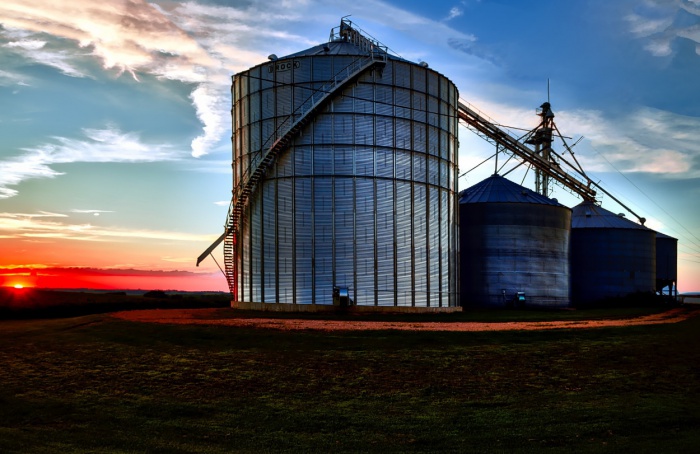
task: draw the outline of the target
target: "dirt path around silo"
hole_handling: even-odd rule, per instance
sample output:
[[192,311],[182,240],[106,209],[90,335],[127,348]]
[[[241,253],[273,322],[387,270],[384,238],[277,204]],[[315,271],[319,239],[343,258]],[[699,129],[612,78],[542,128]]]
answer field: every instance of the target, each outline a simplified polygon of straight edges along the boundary
[[551,330],[562,329],[585,329],[678,323],[699,314],[700,311],[684,308],[675,308],[660,313],[625,319],[546,321],[500,322],[468,322],[382,321],[284,319],[276,318],[221,318],[219,309],[170,309],[123,311],[110,314],[116,318],[136,322],[185,325],[205,325],[287,330],[350,331],[385,330],[414,331],[447,331],[462,332]]

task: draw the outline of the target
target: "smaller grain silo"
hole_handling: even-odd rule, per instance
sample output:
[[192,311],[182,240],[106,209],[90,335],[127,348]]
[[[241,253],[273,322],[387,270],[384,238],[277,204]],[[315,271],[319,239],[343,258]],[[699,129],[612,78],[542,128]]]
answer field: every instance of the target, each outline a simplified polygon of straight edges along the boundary
[[604,209],[592,202],[586,201],[573,208],[571,236],[571,279],[572,301],[575,305],[586,305],[608,299],[621,298],[636,294],[653,293],[656,285],[656,232],[650,229]]
[[677,296],[677,290],[676,286],[677,282],[677,239],[656,231],[656,291],[660,294],[666,294],[670,296]]
[[565,307],[569,306],[569,249],[571,210],[557,202],[497,175],[494,175],[460,193],[460,227],[461,303],[463,307],[508,307],[512,306]]

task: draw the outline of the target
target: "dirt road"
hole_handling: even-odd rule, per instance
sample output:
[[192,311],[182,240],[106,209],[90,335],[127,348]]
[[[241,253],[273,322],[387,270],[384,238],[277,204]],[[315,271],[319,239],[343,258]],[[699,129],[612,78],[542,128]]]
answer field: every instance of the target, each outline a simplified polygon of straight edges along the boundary
[[117,318],[137,322],[197,325],[213,325],[239,327],[250,327],[283,330],[353,331],[366,330],[440,331],[503,331],[528,330],[583,329],[676,323],[697,315],[698,311],[682,308],[675,308],[661,313],[626,319],[522,322],[429,322],[421,321],[415,322],[395,321],[320,320],[261,318],[220,318],[220,309],[184,309],[144,310],[117,312],[111,315]]

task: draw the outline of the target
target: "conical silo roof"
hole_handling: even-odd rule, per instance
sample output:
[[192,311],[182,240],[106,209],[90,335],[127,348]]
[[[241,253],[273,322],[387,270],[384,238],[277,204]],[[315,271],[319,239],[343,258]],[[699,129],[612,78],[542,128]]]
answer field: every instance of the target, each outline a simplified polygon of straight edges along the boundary
[[[352,42],[338,39],[316,45],[312,47],[280,58],[282,60],[289,58],[295,58],[313,56],[366,56],[368,52]],[[386,55],[390,60],[408,61],[398,56],[388,52]]]
[[646,227],[627,219],[623,216],[609,211],[599,206],[592,202],[584,201],[573,208],[572,215],[572,228],[593,228],[650,230]]
[[283,57],[281,59],[296,57],[324,55],[335,55],[333,56],[343,55],[358,56],[367,54],[367,52],[362,50],[353,43],[345,41],[333,41],[317,45],[305,50],[300,51]]
[[678,239],[665,234],[657,231],[656,234],[656,238],[659,239],[666,239],[678,241]]
[[546,205],[561,206],[556,200],[537,193],[523,186],[517,184],[499,175],[494,175],[460,192],[459,204],[482,203],[526,203]]

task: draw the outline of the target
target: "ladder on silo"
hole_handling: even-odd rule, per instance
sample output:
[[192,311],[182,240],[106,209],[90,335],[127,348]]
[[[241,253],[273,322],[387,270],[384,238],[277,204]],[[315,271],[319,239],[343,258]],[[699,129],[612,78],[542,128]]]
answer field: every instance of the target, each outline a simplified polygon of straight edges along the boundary
[[274,141],[270,147],[266,149],[264,143],[261,149],[266,151],[257,153],[250,158],[250,164],[233,190],[233,194],[223,234],[197,258],[197,267],[223,240],[224,244],[224,258],[226,279],[234,300],[237,300],[237,259],[236,255],[238,234],[240,227],[241,217],[249,198],[256,191],[257,185],[274,162],[279,153],[288,148],[294,138],[313,118],[318,111],[323,106],[346,86],[366,71],[377,66],[385,66],[388,54],[381,48],[374,48],[365,58],[357,59],[341,71],[315,92],[283,122],[266,142]]

